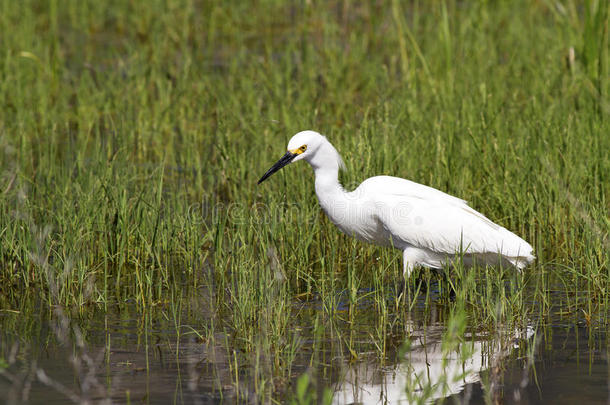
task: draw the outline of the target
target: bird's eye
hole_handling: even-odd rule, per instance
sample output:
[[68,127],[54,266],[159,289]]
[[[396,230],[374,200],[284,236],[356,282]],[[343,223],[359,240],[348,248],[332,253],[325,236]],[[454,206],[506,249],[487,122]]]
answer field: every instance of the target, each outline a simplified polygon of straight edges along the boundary
[[300,150],[304,152],[307,148],[307,147],[308,146],[304,145],[300,147]]

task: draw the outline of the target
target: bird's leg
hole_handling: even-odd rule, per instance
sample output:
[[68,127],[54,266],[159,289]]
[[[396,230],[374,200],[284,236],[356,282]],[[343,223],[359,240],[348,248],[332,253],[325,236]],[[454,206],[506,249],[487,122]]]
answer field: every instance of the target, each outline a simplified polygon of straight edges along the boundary
[[407,287],[407,283],[410,275],[414,267],[415,266],[405,261],[403,265],[403,276],[399,284],[399,288],[397,294],[399,298],[405,291]]
[[420,250],[412,247],[408,247],[403,250],[403,279],[400,285],[398,293],[398,298],[404,293],[408,281],[414,268],[419,262],[419,260],[421,255]]
[[408,280],[412,272],[413,268],[421,262],[422,256],[421,250],[410,246],[403,250],[403,276],[405,280]]

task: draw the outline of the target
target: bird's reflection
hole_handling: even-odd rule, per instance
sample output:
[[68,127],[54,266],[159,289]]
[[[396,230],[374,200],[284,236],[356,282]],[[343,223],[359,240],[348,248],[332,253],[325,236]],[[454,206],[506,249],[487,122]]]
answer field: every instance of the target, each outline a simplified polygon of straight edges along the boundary
[[481,381],[481,372],[490,369],[495,369],[517,346],[534,335],[533,328],[529,327],[519,331],[506,331],[493,335],[467,335],[455,342],[451,342],[451,338],[443,337],[446,326],[437,325],[411,333],[411,345],[398,364],[382,368],[377,361],[368,361],[357,362],[346,367],[342,379],[335,388],[333,404],[395,404],[428,403],[462,392],[467,385]]

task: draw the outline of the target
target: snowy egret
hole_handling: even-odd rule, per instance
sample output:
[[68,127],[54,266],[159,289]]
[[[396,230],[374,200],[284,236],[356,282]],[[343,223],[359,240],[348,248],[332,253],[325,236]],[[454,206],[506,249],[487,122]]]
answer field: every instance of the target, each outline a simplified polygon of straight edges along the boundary
[[302,131],[293,136],[289,142],[286,154],[261,177],[259,184],[286,165],[299,160],[306,160],[313,168],[315,175],[315,191],[322,209],[333,223],[343,232],[364,241],[400,249],[403,253],[403,274],[406,281],[414,267],[419,265],[438,269],[459,259],[466,266],[470,267],[475,264],[486,265],[511,265],[521,270],[535,259],[531,245],[513,233],[493,222],[471,207],[463,200],[433,188],[400,178],[387,176],[375,176],[364,181],[354,191],[346,192],[338,181],[338,170],[343,167],[343,162],[338,152],[325,137],[314,131]]

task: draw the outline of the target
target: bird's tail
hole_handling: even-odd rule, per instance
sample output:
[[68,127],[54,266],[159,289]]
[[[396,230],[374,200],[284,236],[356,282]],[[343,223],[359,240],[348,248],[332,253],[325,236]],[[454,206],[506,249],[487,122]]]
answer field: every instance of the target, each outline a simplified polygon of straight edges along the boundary
[[521,270],[534,261],[536,258],[533,253],[533,247],[526,241],[520,237],[504,228],[500,229],[503,241],[503,244],[501,250],[505,259],[509,261],[512,265]]

